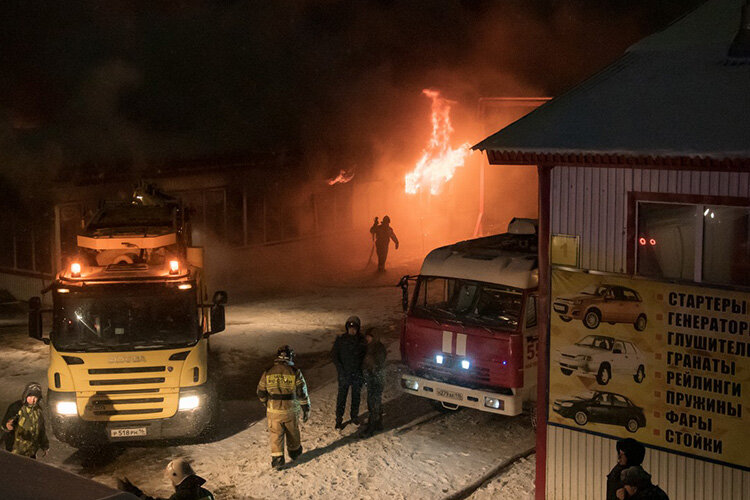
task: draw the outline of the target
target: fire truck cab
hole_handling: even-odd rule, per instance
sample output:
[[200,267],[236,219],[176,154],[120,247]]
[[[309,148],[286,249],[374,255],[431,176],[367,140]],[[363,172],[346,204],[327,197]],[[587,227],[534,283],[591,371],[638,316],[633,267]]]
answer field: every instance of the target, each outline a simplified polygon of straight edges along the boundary
[[[537,220],[515,218],[510,223],[507,233],[464,241],[435,249],[425,257],[419,276],[404,276],[401,281],[406,316],[402,325],[400,348],[405,371],[400,379],[404,392],[430,399],[443,408],[452,409],[463,407],[512,416],[523,412],[523,402],[535,400],[536,388],[537,341],[536,315],[538,282],[537,235]],[[409,281],[416,281],[413,296],[409,298]]]

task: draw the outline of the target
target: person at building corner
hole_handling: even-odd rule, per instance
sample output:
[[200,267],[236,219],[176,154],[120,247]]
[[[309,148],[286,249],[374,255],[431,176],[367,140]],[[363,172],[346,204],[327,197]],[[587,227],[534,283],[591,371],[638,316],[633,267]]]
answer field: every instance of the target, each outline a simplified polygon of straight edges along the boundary
[[49,442],[46,434],[44,413],[39,403],[42,398],[42,389],[40,383],[31,382],[26,385],[21,399],[13,403],[7,408],[2,427],[7,450],[13,453],[36,459],[38,454],[45,456],[49,448]]
[[366,343],[366,352],[363,361],[363,368],[364,382],[367,388],[368,421],[364,434],[366,436],[372,436],[375,432],[383,430],[382,415],[382,395],[385,384],[385,371],[387,352],[385,347],[376,336],[372,328],[366,331],[365,335]]
[[261,402],[266,405],[271,453],[271,466],[277,470],[285,464],[284,443],[286,439],[287,450],[291,460],[298,458],[303,453],[298,418],[301,410],[303,423],[308,421],[310,410],[310,403],[307,386],[302,373],[294,364],[294,351],[290,346],[285,345],[278,348],[274,365],[263,373],[257,387],[257,394]]
[[338,390],[336,406],[336,429],[343,429],[343,416],[345,411],[347,396],[351,388],[351,401],[350,414],[352,423],[359,425],[359,408],[361,395],[362,377],[362,364],[366,349],[366,344],[361,331],[361,319],[356,316],[350,316],[345,322],[345,332],[335,339],[331,353],[332,360],[337,369],[338,381]]
[[633,438],[626,438],[616,442],[616,450],[618,454],[617,462],[610,472],[607,476],[607,481],[606,500],[623,500],[626,496],[623,483],[621,479],[621,472],[627,468],[632,467],[640,467],[645,457],[645,446]]
[[399,247],[399,241],[390,225],[390,217],[385,215],[379,224],[377,217],[370,229],[370,233],[374,236],[375,241],[376,250],[378,258],[378,272],[385,272],[385,265],[391,240],[394,242],[396,251]]
[[621,479],[623,483],[625,492],[624,498],[631,500],[669,500],[668,495],[659,487],[651,482],[651,475],[639,466],[625,468],[621,473]]
[[[165,470],[165,476],[169,478],[175,490],[174,494],[170,496],[168,500],[214,500],[212,493],[203,487],[205,480],[196,474],[189,462],[181,458],[170,461]],[[146,495],[144,492],[134,485],[126,478],[118,478],[117,483],[118,489],[132,494],[144,500],[163,500],[163,499]]]

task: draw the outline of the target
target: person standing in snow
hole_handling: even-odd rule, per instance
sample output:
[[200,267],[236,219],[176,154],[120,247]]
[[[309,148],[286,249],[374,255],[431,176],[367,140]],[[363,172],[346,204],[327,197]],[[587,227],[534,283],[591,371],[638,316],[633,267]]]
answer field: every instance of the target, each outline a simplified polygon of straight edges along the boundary
[[363,361],[363,372],[365,385],[367,386],[367,392],[368,420],[365,435],[370,436],[383,429],[382,416],[382,395],[385,383],[385,371],[387,352],[386,348],[375,335],[371,328],[365,334],[366,344],[366,352]]
[[274,365],[263,373],[257,387],[257,394],[261,402],[266,405],[271,452],[271,464],[276,470],[285,464],[284,449],[284,442],[286,438],[287,449],[291,460],[298,458],[302,453],[302,449],[298,418],[300,410],[302,414],[302,421],[307,422],[310,410],[310,403],[307,386],[301,371],[294,366],[294,351],[290,346],[285,345],[278,348]]
[[379,225],[376,217],[374,223],[370,228],[370,232],[375,239],[375,243],[378,259],[378,272],[385,272],[385,263],[388,255],[389,245],[391,240],[394,242],[396,251],[399,247],[399,242],[393,230],[390,226],[390,217],[386,214]]
[[366,344],[361,332],[361,319],[356,316],[350,316],[345,323],[345,332],[337,337],[333,345],[331,355],[333,362],[336,367],[338,376],[338,390],[336,408],[336,420],[335,429],[343,429],[343,415],[345,411],[347,396],[351,388],[351,404],[350,413],[352,423],[359,425],[359,410],[362,381],[362,364],[366,349]]
[[625,496],[624,484],[621,479],[621,472],[627,468],[632,467],[640,467],[645,457],[645,446],[633,438],[627,438],[617,441],[616,448],[618,455],[617,462],[610,472],[607,476],[606,500],[622,500]]
[[31,382],[25,388],[21,400],[15,402],[10,405],[3,420],[3,429],[6,441],[6,449],[8,449],[8,441],[12,438],[12,444],[9,450],[13,453],[32,458],[37,458],[37,453],[41,453],[41,456],[45,456],[49,448],[49,443],[46,433],[44,414],[39,402],[42,398],[42,390],[41,385],[35,382]]
[[[175,490],[174,494],[170,496],[168,500],[214,500],[213,494],[202,486],[206,481],[195,473],[189,462],[181,458],[170,461],[165,470],[165,474],[170,480]],[[144,500],[164,500],[164,499],[148,496],[126,478],[117,478],[118,489],[128,492]]]

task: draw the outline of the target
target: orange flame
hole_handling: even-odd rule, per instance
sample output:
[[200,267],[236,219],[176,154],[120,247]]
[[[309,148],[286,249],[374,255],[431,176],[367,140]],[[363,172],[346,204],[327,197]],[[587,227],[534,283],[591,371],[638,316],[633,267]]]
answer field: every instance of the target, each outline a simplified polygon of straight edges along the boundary
[[431,194],[436,195],[441,191],[443,185],[453,177],[456,168],[464,165],[464,160],[469,153],[470,143],[464,143],[454,150],[450,145],[450,138],[453,132],[450,117],[450,101],[440,96],[438,91],[424,89],[423,94],[432,99],[432,135],[428,146],[423,150],[422,155],[416,164],[414,170],[405,176],[405,187],[406,193],[415,194],[423,189],[429,188]]
[[354,171],[348,172],[342,168],[337,177],[329,179],[327,181],[330,186],[332,186],[338,183],[346,183],[350,181],[354,176]]

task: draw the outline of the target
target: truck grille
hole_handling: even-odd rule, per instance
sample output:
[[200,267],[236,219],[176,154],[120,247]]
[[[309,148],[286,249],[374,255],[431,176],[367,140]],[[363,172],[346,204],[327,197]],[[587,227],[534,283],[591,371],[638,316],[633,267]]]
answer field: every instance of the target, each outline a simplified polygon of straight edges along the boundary
[[444,354],[444,360],[442,364],[437,364],[434,358],[424,358],[421,364],[423,368],[435,376],[446,381],[451,380],[455,380],[470,379],[474,381],[485,382],[490,382],[490,372],[489,368],[478,366],[471,366],[468,370],[461,368],[460,364],[461,358],[454,357],[450,355]]
[[155,377],[153,378],[143,378],[121,379],[112,379],[92,380],[88,381],[91,386],[116,385],[139,384],[149,384],[164,383],[165,378],[161,377]]
[[88,373],[92,375],[103,374],[113,374],[136,373],[161,372],[164,372],[166,368],[165,366],[152,366],[148,367],[137,367],[115,368],[108,368],[88,369]]

